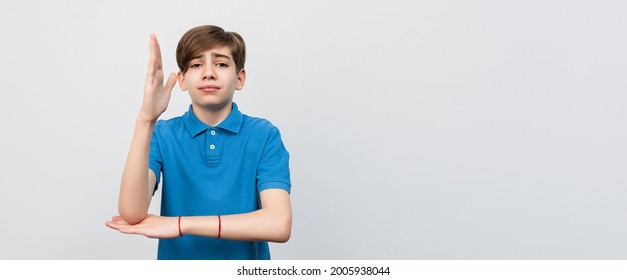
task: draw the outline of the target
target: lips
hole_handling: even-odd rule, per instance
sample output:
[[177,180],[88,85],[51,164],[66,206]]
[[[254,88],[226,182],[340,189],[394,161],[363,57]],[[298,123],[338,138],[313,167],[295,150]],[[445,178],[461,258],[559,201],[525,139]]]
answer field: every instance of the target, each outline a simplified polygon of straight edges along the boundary
[[214,92],[220,89],[221,88],[215,85],[206,85],[204,86],[199,87],[199,91],[200,90],[204,92]]

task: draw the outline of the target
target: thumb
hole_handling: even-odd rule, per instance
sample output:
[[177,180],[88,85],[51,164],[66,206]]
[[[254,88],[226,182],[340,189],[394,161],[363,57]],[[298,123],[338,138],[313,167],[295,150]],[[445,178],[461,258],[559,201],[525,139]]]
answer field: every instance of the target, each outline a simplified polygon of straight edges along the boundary
[[172,72],[169,76],[167,81],[164,87],[165,91],[166,92],[170,93],[175,85],[177,81],[176,76],[177,78],[176,73]]

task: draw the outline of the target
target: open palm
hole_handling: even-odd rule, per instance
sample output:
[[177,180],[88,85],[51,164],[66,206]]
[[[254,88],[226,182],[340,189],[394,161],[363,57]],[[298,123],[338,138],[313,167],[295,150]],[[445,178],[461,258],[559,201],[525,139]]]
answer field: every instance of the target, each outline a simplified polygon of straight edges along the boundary
[[162,58],[159,44],[155,34],[150,34],[150,55],[148,69],[144,89],[144,97],[140,115],[147,120],[154,121],[166,110],[170,100],[172,90],[176,82],[176,74],[171,72],[165,85],[164,84],[164,73],[162,67]]

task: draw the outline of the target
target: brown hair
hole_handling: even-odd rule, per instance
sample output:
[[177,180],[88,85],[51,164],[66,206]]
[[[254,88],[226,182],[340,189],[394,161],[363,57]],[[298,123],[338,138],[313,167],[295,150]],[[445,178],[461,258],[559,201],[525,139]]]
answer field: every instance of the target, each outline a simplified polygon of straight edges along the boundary
[[184,75],[188,69],[191,58],[207,50],[217,47],[229,47],[231,51],[234,62],[236,66],[236,74],[244,68],[246,52],[245,42],[241,36],[234,32],[227,32],[220,27],[212,25],[205,25],[192,28],[181,37],[176,50],[176,59],[180,70]]

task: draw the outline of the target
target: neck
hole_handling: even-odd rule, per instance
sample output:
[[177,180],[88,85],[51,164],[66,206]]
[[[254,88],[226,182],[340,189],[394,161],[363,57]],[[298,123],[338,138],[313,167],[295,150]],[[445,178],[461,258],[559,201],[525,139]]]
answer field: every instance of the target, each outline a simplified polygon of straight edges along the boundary
[[232,109],[232,104],[230,101],[229,103],[219,107],[212,107],[210,108],[202,106],[197,105],[192,103],[192,108],[193,112],[198,119],[202,122],[210,126],[215,127],[227,118],[230,113]]

